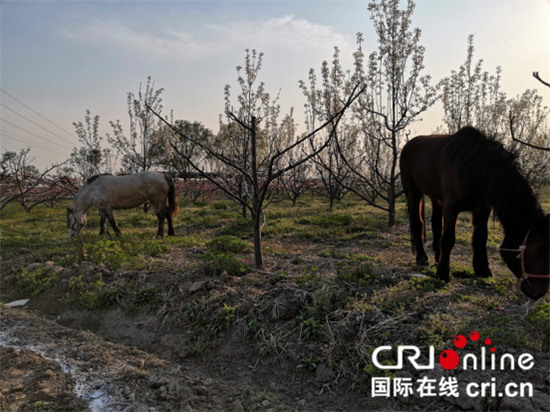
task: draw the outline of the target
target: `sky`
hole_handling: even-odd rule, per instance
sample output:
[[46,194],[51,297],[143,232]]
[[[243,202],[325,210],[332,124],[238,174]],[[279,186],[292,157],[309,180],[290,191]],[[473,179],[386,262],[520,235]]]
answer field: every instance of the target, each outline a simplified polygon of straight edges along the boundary
[[[298,85],[300,80],[307,81],[311,67],[318,73],[323,60],[331,61],[335,46],[339,47],[343,69],[353,70],[352,54],[356,49],[356,32],[364,34],[363,50],[367,55],[377,50],[377,40],[367,8],[369,1],[113,1],[43,1],[5,0],[0,3],[0,151],[30,147],[35,165],[41,169],[55,162],[63,162],[78,143],[73,122],[84,121],[86,109],[100,116],[100,134],[111,133],[109,122],[119,120],[126,132],[129,128],[126,99],[129,91],[137,94],[140,85],[151,75],[156,89],[162,88],[163,114],[173,111],[175,119],[198,121],[217,133],[219,115],[224,111],[224,85],[230,84],[234,103],[239,90],[236,67],[243,64],[247,49],[265,53],[259,78],[274,97],[278,93],[283,115],[293,107],[295,120],[303,127],[305,98]],[[536,70],[544,80],[550,81],[550,1],[508,0],[475,1],[417,0],[411,26],[422,29],[421,43],[426,49],[423,74],[431,75],[433,85],[465,62],[468,36],[474,34],[474,62],[483,59],[483,69],[494,74],[497,66],[502,68],[501,89],[511,98],[528,89],[537,89],[549,106],[550,91],[531,76]],[[422,120],[412,126],[412,134],[429,134],[442,124],[443,113],[440,105],[436,105],[422,116]]]

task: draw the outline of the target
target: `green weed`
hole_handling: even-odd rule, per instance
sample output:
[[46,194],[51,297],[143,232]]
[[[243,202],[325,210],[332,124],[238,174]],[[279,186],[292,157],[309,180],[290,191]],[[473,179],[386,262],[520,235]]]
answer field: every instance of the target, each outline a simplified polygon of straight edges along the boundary
[[320,320],[312,318],[307,314],[303,314],[298,317],[302,324],[302,335],[305,341],[314,340],[320,336],[324,333],[324,325],[320,324]]
[[236,315],[236,307],[231,307],[224,304],[224,307],[217,312],[215,316],[214,320],[210,327],[211,332],[214,336],[222,330],[226,329],[232,322]]
[[305,357],[301,359],[299,364],[297,365],[297,369],[307,369],[310,371],[315,371],[316,368],[319,361],[319,360],[314,357],[313,353],[310,353],[310,355]]
[[310,219],[316,225],[325,228],[330,228],[336,226],[346,226],[351,224],[353,220],[352,216],[348,214],[329,214],[331,215],[319,216],[315,216]]
[[43,266],[42,267],[38,267],[29,272],[24,271],[16,275],[17,287],[21,292],[27,293],[36,296],[53,287],[58,278],[56,274],[49,267]]

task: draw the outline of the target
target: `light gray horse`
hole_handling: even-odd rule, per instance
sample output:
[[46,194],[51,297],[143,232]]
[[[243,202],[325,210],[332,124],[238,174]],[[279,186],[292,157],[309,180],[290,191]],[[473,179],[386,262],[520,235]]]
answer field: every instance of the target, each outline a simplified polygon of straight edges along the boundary
[[172,220],[179,212],[178,198],[176,194],[173,178],[167,174],[151,171],[147,171],[124,176],[115,176],[107,174],[93,176],[86,181],[75,197],[72,206],[67,209],[67,225],[69,229],[69,236],[74,237],[87,224],[86,217],[92,205],[99,210],[100,219],[100,236],[106,233],[106,220],[107,218],[118,236],[121,232],[114,218],[112,211],[120,209],[129,209],[137,207],[149,200],[158,218],[158,237],[164,237],[164,219],[168,220],[168,235],[174,235]]

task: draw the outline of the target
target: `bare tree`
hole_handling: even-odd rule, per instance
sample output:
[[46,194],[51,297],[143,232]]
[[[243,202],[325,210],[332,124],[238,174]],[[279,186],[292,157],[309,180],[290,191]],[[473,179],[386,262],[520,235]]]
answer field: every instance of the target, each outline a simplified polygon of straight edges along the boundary
[[[349,94],[352,82],[346,79],[339,62],[339,50],[336,46],[333,58],[333,67],[329,68],[327,61],[323,61],[320,72],[321,76],[322,88],[317,88],[317,78],[312,68],[309,74],[309,88],[300,80],[300,86],[307,100],[305,105],[306,125],[309,131],[313,130],[319,122],[324,122],[341,109],[344,102],[345,96]],[[340,155],[338,149],[338,143],[336,139],[332,139],[325,150],[312,158],[314,176],[317,180],[317,184],[311,187],[312,191],[329,199],[329,206],[332,211],[335,201],[340,201],[349,192],[349,188],[352,178],[352,173],[346,161]],[[338,128],[334,129],[335,125],[331,125],[321,133],[312,136],[309,143],[311,148],[331,133],[339,137],[342,145],[348,142],[346,131],[350,131],[350,125],[346,124],[347,116],[343,115],[340,119]],[[353,150],[352,144],[349,149]]]
[[354,53],[355,67],[353,72],[341,70],[337,52],[333,60],[333,67],[328,76],[326,68],[323,73],[323,92],[318,95],[337,104],[339,91],[349,89],[350,85],[359,83],[366,88],[353,106],[353,117],[341,124],[341,128],[335,130],[337,146],[340,155],[353,176],[349,184],[342,183],[372,206],[388,212],[388,226],[394,226],[396,217],[396,201],[402,194],[398,164],[401,147],[406,138],[407,128],[438,100],[438,87],[430,86],[431,76],[422,74],[425,49],[420,43],[421,29],[411,29],[411,20],[415,6],[413,0],[408,0],[406,10],[399,10],[400,0],[371,1],[368,8],[378,37],[378,51],[371,53],[366,64],[362,47],[363,37],[359,32],[357,36],[358,50]]
[[81,180],[84,181],[94,175],[104,173],[111,173],[114,167],[115,159],[112,158],[110,149],[102,149],[101,144],[102,138],[99,134],[99,116],[97,115],[92,118],[89,110],[86,110],[85,119],[84,123],[78,122],[73,123],[76,129],[76,133],[81,144],[80,148],[73,148],[70,158],[70,163]]
[[469,35],[468,40],[467,55],[465,63],[459,67],[459,71],[451,71],[451,75],[440,81],[443,87],[442,94],[442,99],[444,111],[444,122],[447,126],[449,133],[454,133],[466,125],[471,125],[483,131],[491,138],[495,138],[498,134],[502,124],[502,113],[506,106],[506,96],[500,89],[501,68],[497,67],[494,76],[482,70],[483,60],[479,60],[473,67],[473,56],[474,50],[473,35]]
[[[306,162],[288,171],[284,174],[282,174],[277,182],[278,188],[283,191],[288,198],[292,201],[293,205],[295,205],[298,198],[306,193],[310,188],[308,184],[308,179],[311,178],[311,170],[312,166],[311,162]],[[289,151],[287,157],[287,162],[292,165],[300,156],[299,147],[297,147],[293,150]]]
[[49,173],[63,164],[55,164],[46,169],[41,173],[32,163],[34,159],[29,157],[30,148],[22,149],[19,153],[11,151],[5,151],[0,159],[0,210],[4,209],[8,204],[14,201],[19,202],[25,209],[28,213],[32,208],[57,194],[54,189],[59,185],[64,184],[63,180],[50,177]]
[[[523,126],[520,128],[519,137],[517,136],[517,132],[515,132],[516,125],[513,123],[516,123],[516,116],[510,110],[509,117],[509,125],[512,141],[525,145],[531,148],[543,151],[550,151],[550,146],[541,146],[528,141],[522,140],[522,136],[525,128]],[[548,135],[548,130],[544,130],[546,131],[541,131],[541,133],[538,137],[548,142],[550,139]],[[539,76],[538,72],[534,72],[533,76],[543,84],[548,87],[550,87],[550,84],[542,80]],[[532,132],[527,134],[532,137]],[[543,122],[537,122],[538,125]]]
[[130,122],[130,131],[129,136],[125,134],[119,120],[109,122],[113,130],[113,136],[107,135],[109,143],[117,150],[117,154],[121,155],[122,169],[128,173],[134,173],[149,170],[154,166],[160,163],[159,158],[162,154],[162,145],[158,144],[157,139],[159,135],[157,131],[159,124],[155,116],[146,107],[151,107],[154,111],[159,112],[163,109],[160,96],[164,89],[160,89],[154,90],[155,85],[149,76],[143,93],[141,82],[137,96],[130,92],[127,96],[128,113]]
[[[527,89],[524,93],[510,100],[500,88],[500,77],[501,71],[498,66],[494,75],[482,71],[482,59],[473,67],[473,36],[469,35],[468,40],[467,59],[457,72],[452,71],[450,76],[442,80],[443,94],[444,121],[450,133],[454,133],[464,126],[471,125],[481,130],[490,138],[500,142],[517,157],[519,165],[523,173],[535,188],[544,183],[550,169],[550,165],[543,151],[550,151],[550,138],[547,127],[548,109],[542,105],[542,97],[534,90]],[[533,76],[540,80],[538,76]]]
[[543,84],[548,87],[550,87],[550,84],[546,82],[541,79],[538,72],[533,72],[533,77],[534,77],[538,80]]
[[[180,179],[187,180],[195,176],[196,173],[186,158],[192,158],[194,163],[203,163],[208,161],[205,157],[202,149],[180,135],[191,136],[194,140],[209,144],[213,141],[215,137],[211,130],[202,125],[199,121],[192,122],[184,120],[177,120],[171,123],[173,127],[162,125],[157,132],[158,136],[155,140],[163,148],[162,152],[159,156],[159,163],[166,169],[175,171]],[[171,147],[171,143],[177,146],[180,153],[186,153],[185,157],[181,156]],[[177,130],[181,135],[173,131],[172,127]]]
[[[340,112],[336,113],[333,117],[311,133],[295,140],[292,134],[293,127],[292,112],[279,121],[280,108],[267,92],[263,83],[255,87],[258,74],[261,67],[263,55],[247,51],[243,76],[241,73],[242,67],[237,67],[239,84],[241,89],[238,98],[239,106],[235,111],[230,104],[230,86],[225,87],[227,124],[223,124],[231,133],[223,136],[231,136],[234,140],[218,141],[210,145],[181,134],[174,129],[177,133],[203,149],[206,155],[214,160],[215,175],[205,171],[203,165],[195,163],[190,157],[185,158],[197,172],[210,181],[223,193],[249,211],[253,220],[255,263],[257,268],[263,267],[263,261],[261,245],[261,230],[265,223],[265,209],[273,200],[266,200],[271,184],[285,173],[303,164],[326,148],[333,136],[331,133],[322,144],[315,146],[313,153],[304,154],[290,162],[286,155],[300,145],[305,145],[312,135],[332,123],[337,124],[341,116],[357,96],[356,89],[353,90]],[[175,151],[183,157],[187,157],[185,153],[178,152],[177,145],[171,144]],[[242,182],[242,194],[235,184],[235,180]]]

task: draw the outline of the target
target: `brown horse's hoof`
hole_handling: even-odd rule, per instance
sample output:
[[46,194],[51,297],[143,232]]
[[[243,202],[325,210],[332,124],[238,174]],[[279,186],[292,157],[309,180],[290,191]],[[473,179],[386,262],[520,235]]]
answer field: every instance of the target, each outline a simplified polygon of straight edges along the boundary
[[429,262],[427,257],[423,256],[425,257],[418,257],[416,261],[418,267],[419,266],[429,266]]
[[442,281],[449,282],[450,279],[448,271],[447,273],[443,273],[439,271],[438,271],[436,275],[437,279],[444,280]]
[[489,269],[487,269],[483,271],[474,271],[476,277],[481,278],[490,278],[493,276],[491,270]]

